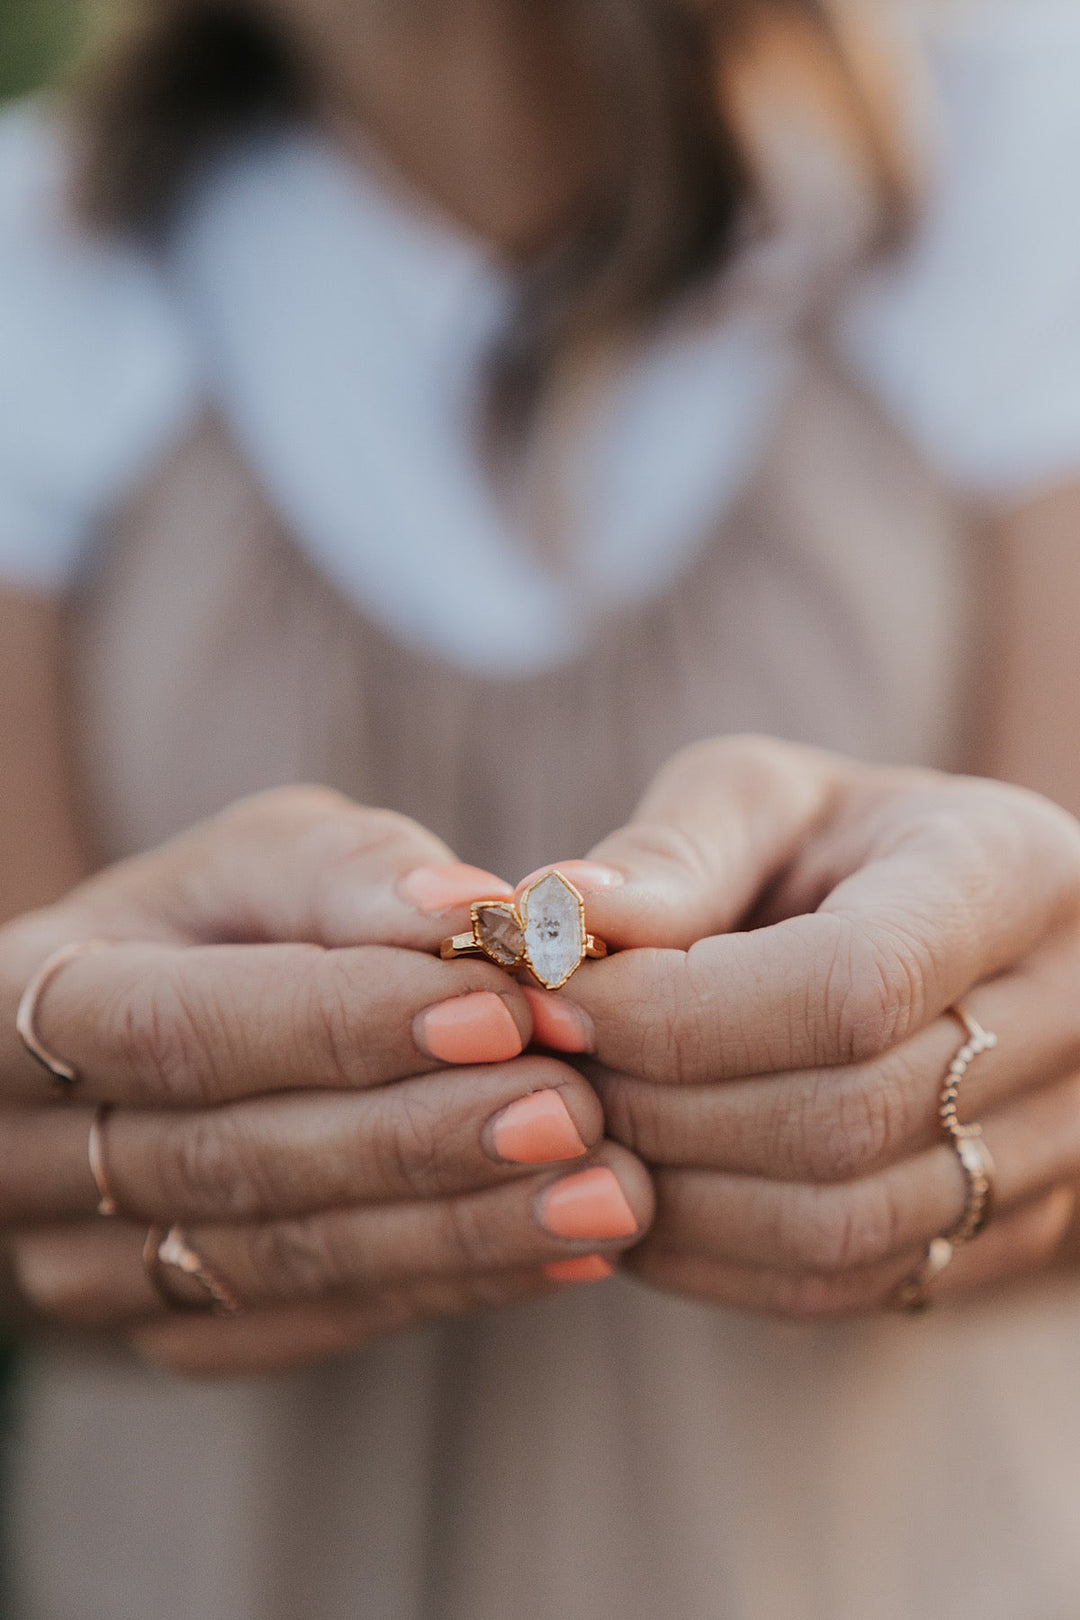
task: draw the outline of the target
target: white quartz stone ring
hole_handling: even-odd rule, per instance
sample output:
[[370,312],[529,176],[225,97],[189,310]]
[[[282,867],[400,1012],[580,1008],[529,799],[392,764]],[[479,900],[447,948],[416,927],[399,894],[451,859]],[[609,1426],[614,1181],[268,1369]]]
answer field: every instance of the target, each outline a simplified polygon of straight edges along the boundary
[[471,905],[471,931],[447,938],[440,947],[443,960],[465,955],[481,955],[509,972],[525,967],[543,988],[554,991],[565,985],[586,958],[601,959],[609,953],[607,945],[586,930],[585,901],[575,885],[555,868],[527,886],[516,904],[503,900],[480,900]]

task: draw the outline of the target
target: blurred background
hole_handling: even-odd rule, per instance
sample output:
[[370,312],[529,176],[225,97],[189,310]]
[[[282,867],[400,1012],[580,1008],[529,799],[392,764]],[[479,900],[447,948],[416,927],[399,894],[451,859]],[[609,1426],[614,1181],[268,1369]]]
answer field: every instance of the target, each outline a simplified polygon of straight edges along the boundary
[[[28,93],[62,70],[78,47],[86,19],[86,0],[0,0],[0,102]],[[7,1443],[9,1407],[12,1360],[11,1349],[0,1340],[0,1442]],[[0,1615],[7,1613],[3,1575],[3,1541],[0,1537]]]
[[8,98],[33,88],[65,62],[77,45],[85,18],[85,0],[0,0],[0,98]]

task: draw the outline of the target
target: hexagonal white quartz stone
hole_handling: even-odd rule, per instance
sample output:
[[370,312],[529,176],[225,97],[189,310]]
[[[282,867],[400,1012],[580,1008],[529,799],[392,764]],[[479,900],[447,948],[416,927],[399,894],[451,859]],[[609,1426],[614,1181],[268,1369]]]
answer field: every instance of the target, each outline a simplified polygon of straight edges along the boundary
[[578,895],[558,873],[552,872],[541,879],[523,895],[521,902],[529,960],[536,977],[549,989],[556,989],[567,980],[583,959],[586,933]]

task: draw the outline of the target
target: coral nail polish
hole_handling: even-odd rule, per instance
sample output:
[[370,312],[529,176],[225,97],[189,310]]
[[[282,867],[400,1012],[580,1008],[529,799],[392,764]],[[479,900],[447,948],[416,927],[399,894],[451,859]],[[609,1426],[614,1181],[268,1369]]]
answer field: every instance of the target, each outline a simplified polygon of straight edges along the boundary
[[414,1021],[414,1038],[420,1050],[432,1058],[451,1064],[477,1064],[507,1061],[519,1055],[523,1049],[522,1039],[515,1022],[501,997],[494,993],[485,991],[462,995],[428,1008],[417,1015]]
[[563,1099],[557,1090],[547,1089],[517,1100],[496,1116],[492,1124],[492,1141],[499,1158],[512,1163],[537,1164],[578,1158],[586,1154],[587,1149]]
[[591,1021],[583,1011],[560,995],[523,984],[522,989],[528,1002],[532,1016],[534,1041],[555,1051],[580,1054],[593,1051],[594,1035]]
[[638,1223],[614,1173],[606,1167],[596,1167],[564,1178],[546,1189],[540,1200],[540,1219],[543,1226],[556,1237],[581,1240],[607,1240],[630,1236],[638,1231]]
[[614,1274],[614,1266],[600,1255],[588,1255],[547,1263],[542,1269],[545,1276],[552,1281],[562,1283],[586,1283],[604,1280]]
[[469,904],[478,899],[509,897],[514,893],[508,883],[481,869],[459,863],[449,863],[416,868],[399,881],[396,891],[403,900],[425,914],[434,915],[461,905]]

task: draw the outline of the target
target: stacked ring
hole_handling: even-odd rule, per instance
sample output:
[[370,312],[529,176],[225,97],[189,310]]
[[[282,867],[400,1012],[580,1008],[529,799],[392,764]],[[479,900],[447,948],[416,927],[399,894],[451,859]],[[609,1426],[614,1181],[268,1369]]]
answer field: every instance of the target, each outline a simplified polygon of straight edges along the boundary
[[39,1003],[46,989],[55,976],[63,967],[81,956],[106,948],[106,942],[96,939],[68,944],[50,955],[33,976],[23,992],[16,1014],[16,1029],[27,1051],[52,1077],[55,1084],[67,1093],[78,1083],[79,1075],[75,1068],[52,1052],[40,1039],[37,1032],[37,1015]]
[[[163,1302],[172,1310],[200,1311],[209,1310],[221,1315],[237,1315],[241,1308],[240,1300],[222,1277],[192,1248],[183,1229],[175,1225],[166,1230],[158,1226],[151,1227],[144,1242],[143,1253],[144,1268]],[[205,1301],[200,1303],[181,1297],[169,1286],[168,1271],[174,1271],[198,1284],[206,1296]]]
[[111,1218],[119,1214],[119,1207],[109,1179],[105,1156],[104,1127],[113,1107],[108,1104],[100,1104],[95,1111],[91,1124],[88,1145],[89,1166],[99,1197],[98,1212],[102,1217]]
[[985,1029],[958,1004],[947,1010],[962,1026],[966,1039],[951,1061],[939,1097],[938,1117],[943,1133],[954,1150],[966,1181],[965,1202],[956,1224],[946,1233],[930,1242],[924,1260],[894,1294],[893,1303],[900,1309],[910,1312],[925,1310],[929,1303],[928,1286],[951,1261],[957,1248],[977,1236],[985,1227],[992,1212],[994,1164],[980,1124],[961,1124],[958,1115],[959,1087],[973,1061],[997,1045],[997,1036]]
[[587,958],[602,959],[609,953],[606,943],[587,931],[584,898],[572,882],[554,868],[526,887],[516,904],[505,900],[478,901],[470,908],[471,930],[452,936],[442,942],[441,955],[446,961],[464,955],[480,955],[509,972],[525,967],[543,988],[554,991],[564,986]]

